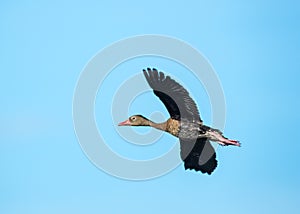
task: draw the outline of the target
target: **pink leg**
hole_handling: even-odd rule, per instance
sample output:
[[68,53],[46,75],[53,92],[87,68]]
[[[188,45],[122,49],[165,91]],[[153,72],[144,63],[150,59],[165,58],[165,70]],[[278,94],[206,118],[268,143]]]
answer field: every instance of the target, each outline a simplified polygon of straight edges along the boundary
[[215,139],[217,139],[213,141],[217,141],[217,143],[223,146],[226,146],[230,145],[239,146],[240,148],[241,144],[238,142],[240,141],[235,140],[231,140],[226,138],[219,133],[211,131],[212,132],[209,132],[211,136]]
[[228,145],[240,146],[239,147],[242,145],[238,142],[240,141],[226,139],[222,139],[221,143],[222,142],[221,146],[223,144]]
[[216,141],[217,143],[223,146],[227,146],[228,144],[223,143],[225,142],[220,141]]

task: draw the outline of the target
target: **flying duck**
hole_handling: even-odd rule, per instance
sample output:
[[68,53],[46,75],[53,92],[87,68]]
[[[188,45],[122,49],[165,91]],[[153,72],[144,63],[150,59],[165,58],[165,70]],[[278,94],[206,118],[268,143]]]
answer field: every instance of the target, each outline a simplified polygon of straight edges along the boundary
[[160,99],[167,109],[170,116],[168,120],[162,123],[156,123],[141,115],[135,115],[131,116],[126,120],[118,124],[120,126],[149,126],[169,133],[174,136],[179,138],[180,142],[180,154],[182,161],[183,159],[185,169],[200,171],[203,173],[211,174],[217,166],[216,153],[210,141],[214,141],[223,146],[231,145],[236,146],[240,146],[239,141],[229,139],[223,136],[221,131],[210,127],[203,124],[203,122],[200,117],[196,104],[189,94],[187,90],[170,77],[154,68],[152,69],[148,68],[143,70],[144,75],[149,85],[153,90],[154,94]]

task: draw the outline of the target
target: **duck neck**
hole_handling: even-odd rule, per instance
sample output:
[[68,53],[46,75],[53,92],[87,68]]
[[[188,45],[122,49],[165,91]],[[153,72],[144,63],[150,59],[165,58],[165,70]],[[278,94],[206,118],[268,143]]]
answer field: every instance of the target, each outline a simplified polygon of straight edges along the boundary
[[166,131],[167,123],[166,122],[160,123],[156,123],[152,121],[149,120],[149,126],[150,126],[157,129],[164,131]]

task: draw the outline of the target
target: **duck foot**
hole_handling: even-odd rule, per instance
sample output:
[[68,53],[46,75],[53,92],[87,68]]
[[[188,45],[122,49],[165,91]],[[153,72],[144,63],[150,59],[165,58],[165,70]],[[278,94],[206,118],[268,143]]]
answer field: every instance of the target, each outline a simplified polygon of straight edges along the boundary
[[233,145],[236,146],[240,147],[242,145],[238,142],[240,141],[234,140],[224,139],[221,141],[217,141],[218,143],[219,144],[223,146]]

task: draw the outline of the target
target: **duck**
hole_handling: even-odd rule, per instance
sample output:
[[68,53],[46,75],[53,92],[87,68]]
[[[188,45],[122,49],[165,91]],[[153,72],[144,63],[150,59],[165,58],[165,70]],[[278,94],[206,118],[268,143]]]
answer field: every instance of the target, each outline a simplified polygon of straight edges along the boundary
[[147,82],[152,89],[154,94],[159,98],[166,108],[170,117],[165,122],[159,123],[154,122],[140,114],[130,116],[128,119],[118,124],[120,126],[148,126],[168,133],[179,139],[180,145],[180,156],[184,164],[185,170],[193,170],[208,174],[209,175],[215,170],[218,164],[215,148],[213,147],[212,142],[216,142],[222,146],[241,146],[240,141],[227,139],[220,130],[210,127],[204,124],[201,118],[196,104],[189,94],[189,92],[181,85],[169,76],[160,71],[155,68],[143,69],[143,73]]

